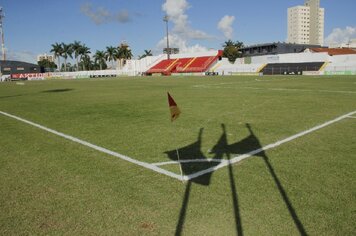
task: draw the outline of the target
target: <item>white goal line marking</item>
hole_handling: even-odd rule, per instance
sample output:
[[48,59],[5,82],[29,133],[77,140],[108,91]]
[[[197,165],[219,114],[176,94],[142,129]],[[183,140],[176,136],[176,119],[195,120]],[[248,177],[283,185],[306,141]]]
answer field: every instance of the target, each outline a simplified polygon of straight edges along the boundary
[[175,164],[184,163],[197,163],[199,162],[204,163],[217,162],[221,163],[228,162],[228,160],[220,159],[213,159],[209,158],[207,159],[189,159],[177,161],[170,161],[164,162],[152,163],[152,165],[159,166]]
[[290,91],[313,92],[319,92],[324,93],[322,92],[329,93],[339,93],[352,94],[356,94],[356,91],[352,91],[334,90],[325,90],[315,89],[317,90],[309,89],[303,89],[285,88],[266,88],[254,87],[250,87],[244,86],[246,87],[240,87],[242,88],[258,90],[263,90],[280,91]]
[[225,85],[232,84],[234,83],[221,83],[219,84],[215,84],[199,85],[195,85],[192,87],[197,88],[208,88],[223,89],[221,88],[228,89],[246,89],[261,90],[280,91],[285,91],[304,92],[310,92],[329,93],[337,93],[352,94],[356,94],[356,91],[352,91],[334,90],[326,90],[314,89],[316,90],[310,89],[304,89],[284,88],[269,88],[253,87],[249,86],[237,87],[225,87],[220,85]]
[[347,114],[341,116],[332,120],[319,125],[305,131],[303,131],[287,138],[265,146],[261,148],[254,150],[245,154],[234,157],[228,162],[222,163],[214,167],[209,168],[184,177],[185,180],[189,180],[200,176],[217,170],[221,168],[241,161],[252,156],[267,150],[274,148],[283,144],[291,141],[300,137],[308,134],[323,128],[332,124],[338,122],[355,114],[356,114],[356,110]]
[[35,123],[5,112],[0,111],[0,115],[1,114],[6,116],[17,120],[33,126],[51,133],[69,140],[83,145],[104,153],[117,157],[121,159],[132,163],[143,167],[154,171],[171,177],[180,180],[182,179],[181,175],[178,175],[172,172],[163,169],[151,164],[145,162],[139,161],[124,155],[118,153],[99,146],[93,144],[88,142],[60,132]]
[[[154,171],[171,177],[182,181],[182,176],[158,167],[161,163],[151,164],[136,160],[127,156],[118,153],[96,145],[90,143],[79,139],[69,135],[67,135],[57,131],[35,123],[16,116],[10,114],[5,112],[0,111],[0,114],[17,120],[33,126],[48,132],[72,141],[83,145],[104,153],[111,155],[140,166]],[[341,116],[317,126],[302,132],[296,134],[289,137],[263,147],[252,151],[245,154],[234,157],[232,159],[223,161],[218,165],[189,175],[183,176],[183,180],[190,180],[211,172],[215,171],[219,169],[238,162],[250,157],[259,153],[276,147],[313,132],[323,128],[346,118],[349,118],[356,114],[356,110],[347,114]],[[184,160],[188,162],[192,162],[192,160]],[[164,162],[169,164],[172,162]]]
[[[194,85],[191,87],[198,88],[206,88],[218,86],[225,85],[243,84],[246,83],[255,83],[256,81],[259,82],[275,82],[287,80],[288,79],[277,79],[265,80],[255,79],[254,81],[248,80],[244,81],[226,82],[217,83],[213,83],[202,85],[203,84]],[[219,88],[221,87],[216,87]]]

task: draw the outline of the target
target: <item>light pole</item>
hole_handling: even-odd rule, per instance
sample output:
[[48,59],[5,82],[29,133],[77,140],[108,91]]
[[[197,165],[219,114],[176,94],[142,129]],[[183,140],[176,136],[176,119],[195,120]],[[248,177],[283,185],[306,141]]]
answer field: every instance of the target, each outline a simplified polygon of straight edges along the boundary
[[2,56],[2,60],[5,61],[6,59],[5,45],[4,40],[3,24],[4,12],[3,14],[3,9],[4,8],[0,7],[0,26],[1,42]]
[[169,44],[169,38],[168,27],[168,23],[169,19],[168,15],[165,15],[163,19],[164,22],[165,20],[166,24],[166,29],[167,45],[167,59],[170,59],[170,55]]

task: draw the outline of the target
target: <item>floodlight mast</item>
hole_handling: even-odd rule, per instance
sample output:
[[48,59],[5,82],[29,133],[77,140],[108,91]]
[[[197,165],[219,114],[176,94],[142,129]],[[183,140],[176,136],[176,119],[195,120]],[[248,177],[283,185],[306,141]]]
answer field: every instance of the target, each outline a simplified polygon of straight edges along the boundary
[[5,45],[4,40],[3,23],[3,18],[5,17],[3,12],[3,8],[1,6],[0,9],[0,28],[1,40],[2,56],[2,60],[5,61],[6,59]]
[[164,22],[165,20],[166,24],[166,29],[167,45],[167,59],[170,59],[170,55],[169,42],[169,38],[168,23],[169,19],[168,15],[165,15],[163,19]]

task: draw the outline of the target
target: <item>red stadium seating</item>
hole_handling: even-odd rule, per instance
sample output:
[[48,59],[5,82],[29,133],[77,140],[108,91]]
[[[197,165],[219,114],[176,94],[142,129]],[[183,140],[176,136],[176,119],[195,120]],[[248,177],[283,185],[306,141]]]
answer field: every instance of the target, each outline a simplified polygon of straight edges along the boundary
[[209,66],[213,63],[216,58],[215,56],[211,57],[198,57],[190,64],[188,68],[185,69],[186,72],[203,72],[207,70]]
[[216,56],[193,57],[187,58],[167,59],[163,60],[151,68],[146,72],[147,74],[160,73],[164,75],[169,75],[172,73],[185,73],[204,72],[208,70],[213,63],[217,61],[222,54],[222,50],[221,52],[220,50]]
[[172,73],[179,72],[189,64],[189,62],[193,59],[191,58],[180,58],[176,64],[176,66],[172,71]]
[[168,69],[170,68],[176,63],[177,59],[167,59],[160,61],[160,62],[148,70],[147,73],[151,73],[149,74],[156,73],[162,73],[171,72]]

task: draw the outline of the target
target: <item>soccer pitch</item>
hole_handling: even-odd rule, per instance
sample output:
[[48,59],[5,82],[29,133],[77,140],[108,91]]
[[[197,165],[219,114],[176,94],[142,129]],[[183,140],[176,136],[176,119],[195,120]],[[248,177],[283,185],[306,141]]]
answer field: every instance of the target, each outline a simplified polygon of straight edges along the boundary
[[[148,77],[99,79],[31,81],[0,84],[0,212],[0,234],[110,234],[133,235],[149,234],[156,235],[257,235],[302,234],[355,235],[356,183],[355,153],[356,149],[356,77],[315,77],[278,76],[274,77],[227,77]],[[167,91],[173,96],[183,113],[175,122],[170,121],[167,97]],[[180,164],[177,157],[178,149]]]

